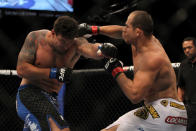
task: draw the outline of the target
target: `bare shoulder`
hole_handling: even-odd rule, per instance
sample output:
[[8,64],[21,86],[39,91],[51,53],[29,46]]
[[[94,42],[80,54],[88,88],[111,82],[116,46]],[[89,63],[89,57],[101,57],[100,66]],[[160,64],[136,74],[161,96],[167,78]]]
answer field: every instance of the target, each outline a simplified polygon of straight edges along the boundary
[[32,31],[28,33],[27,38],[37,38],[41,36],[45,36],[49,31],[50,30],[34,30],[36,31]]
[[36,36],[36,38],[44,36],[46,36],[46,35],[49,31],[50,30],[43,29],[41,30],[36,30],[29,33],[30,34],[32,34]]
[[83,37],[78,37],[74,39],[77,45],[85,44],[89,42]]
[[88,44],[88,42],[85,38],[81,37],[78,37],[74,39],[75,41],[76,48],[79,50],[84,47],[82,46]]
[[166,63],[166,58],[164,56],[160,55],[152,54],[148,54],[151,56],[147,57],[149,58],[144,61],[146,61],[145,64],[146,62],[146,67],[147,67],[151,70],[155,70],[160,69],[163,64]]

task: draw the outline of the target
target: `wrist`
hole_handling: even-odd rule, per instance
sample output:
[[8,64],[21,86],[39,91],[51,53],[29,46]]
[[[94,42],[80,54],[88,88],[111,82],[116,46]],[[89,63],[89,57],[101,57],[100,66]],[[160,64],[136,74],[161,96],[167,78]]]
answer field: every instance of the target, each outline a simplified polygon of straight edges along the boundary
[[100,29],[99,26],[91,26],[92,33],[93,35],[97,35],[98,34]]
[[102,46],[102,44],[99,44],[98,46],[98,50],[101,50]]
[[122,67],[117,67],[113,70],[112,71],[112,76],[116,79],[120,74],[124,72]]
[[51,68],[50,71],[49,78],[53,78],[51,79],[56,78],[57,70],[57,68]]

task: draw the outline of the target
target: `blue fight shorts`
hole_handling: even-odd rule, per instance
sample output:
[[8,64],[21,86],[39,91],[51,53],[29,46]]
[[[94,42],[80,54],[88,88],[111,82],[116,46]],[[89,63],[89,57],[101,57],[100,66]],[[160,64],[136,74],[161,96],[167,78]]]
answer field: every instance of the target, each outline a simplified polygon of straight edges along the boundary
[[18,88],[18,91],[16,101],[16,107],[18,115],[24,122],[24,129],[22,130],[27,131],[31,130],[36,131],[41,131],[45,130],[49,131],[50,129],[48,118],[51,117],[55,122],[57,126],[61,129],[68,128],[68,124],[66,120],[65,121],[62,112],[63,114],[62,108],[60,114],[57,100],[57,93],[53,92],[54,93],[49,93],[43,90],[42,89],[32,85],[23,85]]

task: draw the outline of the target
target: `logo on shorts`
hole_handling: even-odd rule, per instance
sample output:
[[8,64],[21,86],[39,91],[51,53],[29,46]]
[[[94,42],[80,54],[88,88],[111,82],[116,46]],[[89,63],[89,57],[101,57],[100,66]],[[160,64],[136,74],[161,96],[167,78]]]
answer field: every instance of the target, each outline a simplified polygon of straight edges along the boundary
[[161,118],[160,117],[158,113],[155,108],[151,105],[146,105],[148,106],[144,106],[146,107],[148,111],[151,115],[153,119],[157,118]]
[[30,120],[30,116],[32,115],[28,114],[25,119],[24,129],[25,128],[30,128],[30,130],[35,131],[39,131],[39,127],[38,127],[37,123],[34,122]]
[[185,110],[185,106],[177,103],[175,102],[170,102],[170,106],[176,108],[183,110]]
[[62,115],[61,114],[60,116],[63,121],[64,119]]
[[166,123],[170,124],[181,125],[186,126],[187,124],[187,118],[182,117],[168,116],[165,120]]
[[135,113],[134,111],[134,115],[136,115],[136,116],[141,118],[145,120],[148,118],[149,114],[148,110],[144,107],[139,108]]
[[168,100],[163,100],[160,102],[163,106],[167,107],[168,104]]

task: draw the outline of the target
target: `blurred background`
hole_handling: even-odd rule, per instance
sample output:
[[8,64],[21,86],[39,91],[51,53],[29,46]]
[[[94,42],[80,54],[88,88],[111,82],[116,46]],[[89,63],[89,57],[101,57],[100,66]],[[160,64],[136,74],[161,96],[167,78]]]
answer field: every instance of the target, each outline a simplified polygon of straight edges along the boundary
[[[17,56],[22,46],[26,36],[30,31],[42,29],[52,29],[53,23],[56,18],[61,15],[69,15],[74,17],[80,23],[86,23],[94,25],[106,25],[111,24],[124,25],[125,22],[130,12],[134,10],[146,10],[151,14],[154,21],[154,35],[160,40],[172,63],[180,62],[184,56],[181,44],[183,39],[188,36],[196,36],[196,0],[115,0],[87,0],[83,1],[79,0],[0,0],[0,65],[0,69],[8,69],[15,70],[16,68]],[[136,106],[131,104],[124,96],[110,76],[101,71],[102,72],[93,71],[93,77],[91,76],[92,72],[86,74],[84,70],[82,74],[75,74],[75,83],[70,86],[67,91],[69,92],[66,98],[66,109],[65,113],[73,131],[96,131],[106,126],[125,112],[138,106]],[[3,130],[22,130],[23,124],[21,120],[17,116],[15,110],[15,96],[21,79],[16,76],[8,76],[0,75],[0,124]],[[110,42],[116,45],[119,50],[120,58],[126,67],[132,65],[131,54],[131,48],[121,40],[112,39],[105,36],[98,35],[87,39],[91,42]],[[81,57],[75,67],[76,70],[90,69],[103,68],[103,61],[97,61]],[[96,83],[101,83],[101,90],[99,84]],[[80,90],[76,87],[81,86]]]

